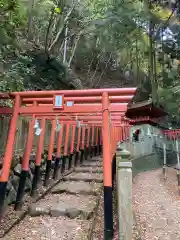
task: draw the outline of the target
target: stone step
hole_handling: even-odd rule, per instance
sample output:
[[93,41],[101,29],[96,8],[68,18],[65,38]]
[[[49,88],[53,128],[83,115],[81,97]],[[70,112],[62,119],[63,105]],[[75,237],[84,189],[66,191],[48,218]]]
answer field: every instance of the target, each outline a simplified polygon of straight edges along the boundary
[[34,218],[27,216],[26,218],[17,225],[13,227],[13,228],[6,236],[1,239],[4,240],[25,240],[23,239],[30,240],[40,240],[45,239],[49,240],[52,239],[57,239],[61,240],[65,239],[78,240],[88,239],[88,235],[90,226],[90,224],[87,220],[69,219],[65,217],[51,218],[53,217],[47,216],[42,216]]
[[103,171],[101,167],[85,167],[87,166],[83,167],[84,166],[80,167],[76,167],[74,170],[74,171],[79,173],[80,172],[85,173],[89,172],[90,173],[102,173]]
[[88,160],[90,161],[87,161],[83,162],[82,166],[93,167],[102,167],[102,162],[94,161]]
[[80,181],[89,182],[93,181],[98,183],[102,183],[103,181],[103,175],[99,173],[78,173],[74,172],[76,173],[72,173],[62,179],[65,181]]
[[56,217],[65,216],[71,218],[69,219],[73,219],[77,217],[85,220],[90,219],[95,209],[97,202],[97,197],[89,195],[82,195],[62,194],[50,194],[52,195],[48,195],[43,199],[34,204],[33,203],[29,209],[29,215],[32,216],[38,216],[49,215],[52,217]]
[[56,185],[51,191],[54,194],[58,194],[66,192],[66,193],[75,194],[92,195],[97,195],[99,193],[100,189],[102,186],[102,184],[98,183],[91,183],[80,181],[81,182],[71,181],[65,181],[67,182],[62,182]]
[[90,159],[93,161],[102,161],[102,156],[94,156]]

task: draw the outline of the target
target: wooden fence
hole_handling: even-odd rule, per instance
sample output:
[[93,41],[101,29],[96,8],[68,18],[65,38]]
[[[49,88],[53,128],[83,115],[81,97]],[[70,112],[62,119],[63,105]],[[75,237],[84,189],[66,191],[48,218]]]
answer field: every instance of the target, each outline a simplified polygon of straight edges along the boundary
[[[14,153],[17,154],[23,153],[25,147],[28,134],[29,124],[29,123],[31,120],[31,118],[27,118],[19,117],[18,123],[17,126],[16,137],[14,147]],[[2,118],[1,116],[0,121],[0,133],[1,131],[0,138],[0,156],[3,156],[6,145],[8,133],[9,125],[10,121],[10,117],[8,118],[9,117]],[[44,148],[48,147],[51,131],[51,122],[46,121],[46,125],[44,143]],[[35,150],[37,148],[38,136],[34,135],[33,144],[33,150]],[[71,136],[72,128],[70,128],[69,141],[69,147],[70,149]],[[58,133],[56,133],[55,141],[55,145],[54,146],[56,147]],[[62,143],[64,143],[65,139],[65,127],[64,129],[63,139]],[[75,145],[76,147],[77,135],[77,130],[76,128],[75,141]],[[90,137],[92,133],[90,131]],[[95,134],[96,136],[96,131]]]
[[[20,117],[18,121],[16,132],[16,137],[14,147],[14,153],[19,153],[23,152],[25,147],[28,134],[28,133],[30,118],[24,118]],[[1,131],[0,138],[0,154],[1,156],[5,153],[4,152],[6,145],[8,134],[10,120],[11,119],[6,117],[4,118],[0,118],[0,133]],[[48,121],[46,124],[44,143],[44,146],[47,146],[51,132],[51,125]],[[34,135],[33,145],[33,149],[36,149],[37,144],[38,140],[38,136]]]

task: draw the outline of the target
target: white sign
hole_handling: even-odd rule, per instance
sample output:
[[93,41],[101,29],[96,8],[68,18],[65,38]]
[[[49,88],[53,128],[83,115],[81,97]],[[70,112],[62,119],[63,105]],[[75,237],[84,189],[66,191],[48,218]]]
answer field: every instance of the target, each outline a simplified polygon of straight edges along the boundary
[[36,130],[39,126],[39,121],[36,119],[35,122],[34,127]]
[[56,96],[55,97],[55,107],[62,107],[63,106],[63,102],[62,95],[58,95]]
[[73,106],[73,102],[71,101],[67,101],[67,106]]

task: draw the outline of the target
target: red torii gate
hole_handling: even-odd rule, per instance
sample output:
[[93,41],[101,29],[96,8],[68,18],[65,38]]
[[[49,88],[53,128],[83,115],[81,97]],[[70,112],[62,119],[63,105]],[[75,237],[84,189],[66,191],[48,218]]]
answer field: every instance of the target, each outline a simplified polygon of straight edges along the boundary
[[[77,119],[83,123],[87,124],[92,127],[92,141],[94,136],[94,127],[97,127],[96,142],[96,147],[98,142],[98,137],[99,127],[102,127],[101,145],[103,142],[103,163],[104,185],[104,239],[109,239],[113,233],[112,191],[112,160],[116,150],[116,142],[127,136],[128,123],[124,123],[124,128],[122,128],[122,117],[127,109],[127,104],[134,96],[136,89],[134,88],[121,88],[119,89],[99,89],[56,91],[37,91],[17,92],[1,95],[2,99],[14,98],[14,105],[13,109],[9,108],[0,108],[0,114],[12,114],[4,157],[3,165],[0,180],[0,209],[2,212],[4,202],[7,184],[9,176],[16,131],[16,126],[19,114],[27,116],[32,116],[26,147],[22,164],[22,172],[21,179],[24,179],[20,183],[17,198],[17,206],[21,203],[22,197],[22,186],[29,167],[29,155],[31,151],[33,138],[33,128],[36,118],[41,119],[42,132],[39,138],[38,149],[36,156],[36,175],[35,173],[32,189],[32,193],[36,190],[39,173],[40,162],[43,145],[45,123],[46,119],[52,119],[52,128],[53,130],[55,125],[55,120],[59,117],[61,122],[66,124],[66,140],[71,125],[73,125],[71,151],[72,155],[74,146],[75,124]],[[63,129],[58,134],[58,140],[56,158],[56,165],[58,166],[60,159]],[[81,147],[83,151],[85,144],[84,145],[85,132],[84,127],[81,134],[81,128],[78,132],[78,142],[76,150],[78,153],[80,146],[80,136],[82,136]],[[49,163],[52,159],[53,144],[55,132],[51,130],[50,142],[48,152],[48,157]],[[49,165],[47,160],[46,177],[45,182],[49,177]],[[64,157],[67,157],[67,139],[66,141],[64,151]],[[86,147],[88,147],[90,143],[86,142]],[[54,178],[56,178],[56,171],[54,171]],[[88,130],[88,138],[90,135],[90,130]]]
[[180,129],[176,129],[172,130],[164,130],[163,133],[166,138],[170,140],[176,140],[180,138]]

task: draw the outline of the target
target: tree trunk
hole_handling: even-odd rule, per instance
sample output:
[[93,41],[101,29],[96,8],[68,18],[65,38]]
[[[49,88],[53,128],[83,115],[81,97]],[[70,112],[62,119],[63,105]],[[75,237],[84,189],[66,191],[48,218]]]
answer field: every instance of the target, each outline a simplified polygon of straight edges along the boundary
[[31,0],[30,3],[29,10],[28,25],[28,33],[27,31],[28,40],[32,40],[33,36],[32,30],[33,20],[33,11],[35,3],[35,0]]
[[155,103],[157,100],[157,87],[154,77],[154,53],[153,55],[154,51],[154,46],[152,37],[153,35],[154,25],[151,20],[149,24],[149,49],[150,47],[149,52],[149,77],[151,82],[152,94],[152,101]]
[[156,61],[156,53],[155,44],[153,41],[153,71],[154,69],[153,75],[154,77],[153,78],[155,83],[156,91],[156,101],[158,104],[158,85],[157,76]]
[[67,40],[68,42],[67,38],[68,32],[68,27],[66,23],[65,33],[65,37],[64,46],[63,59],[63,63],[67,62],[66,61],[67,53]]
[[137,38],[136,40],[136,84],[139,85],[139,60],[138,51]]
[[73,48],[72,53],[69,60],[68,65],[70,68],[71,64],[71,63],[75,54],[76,49],[79,41],[82,33],[80,33],[75,40],[75,42]]

